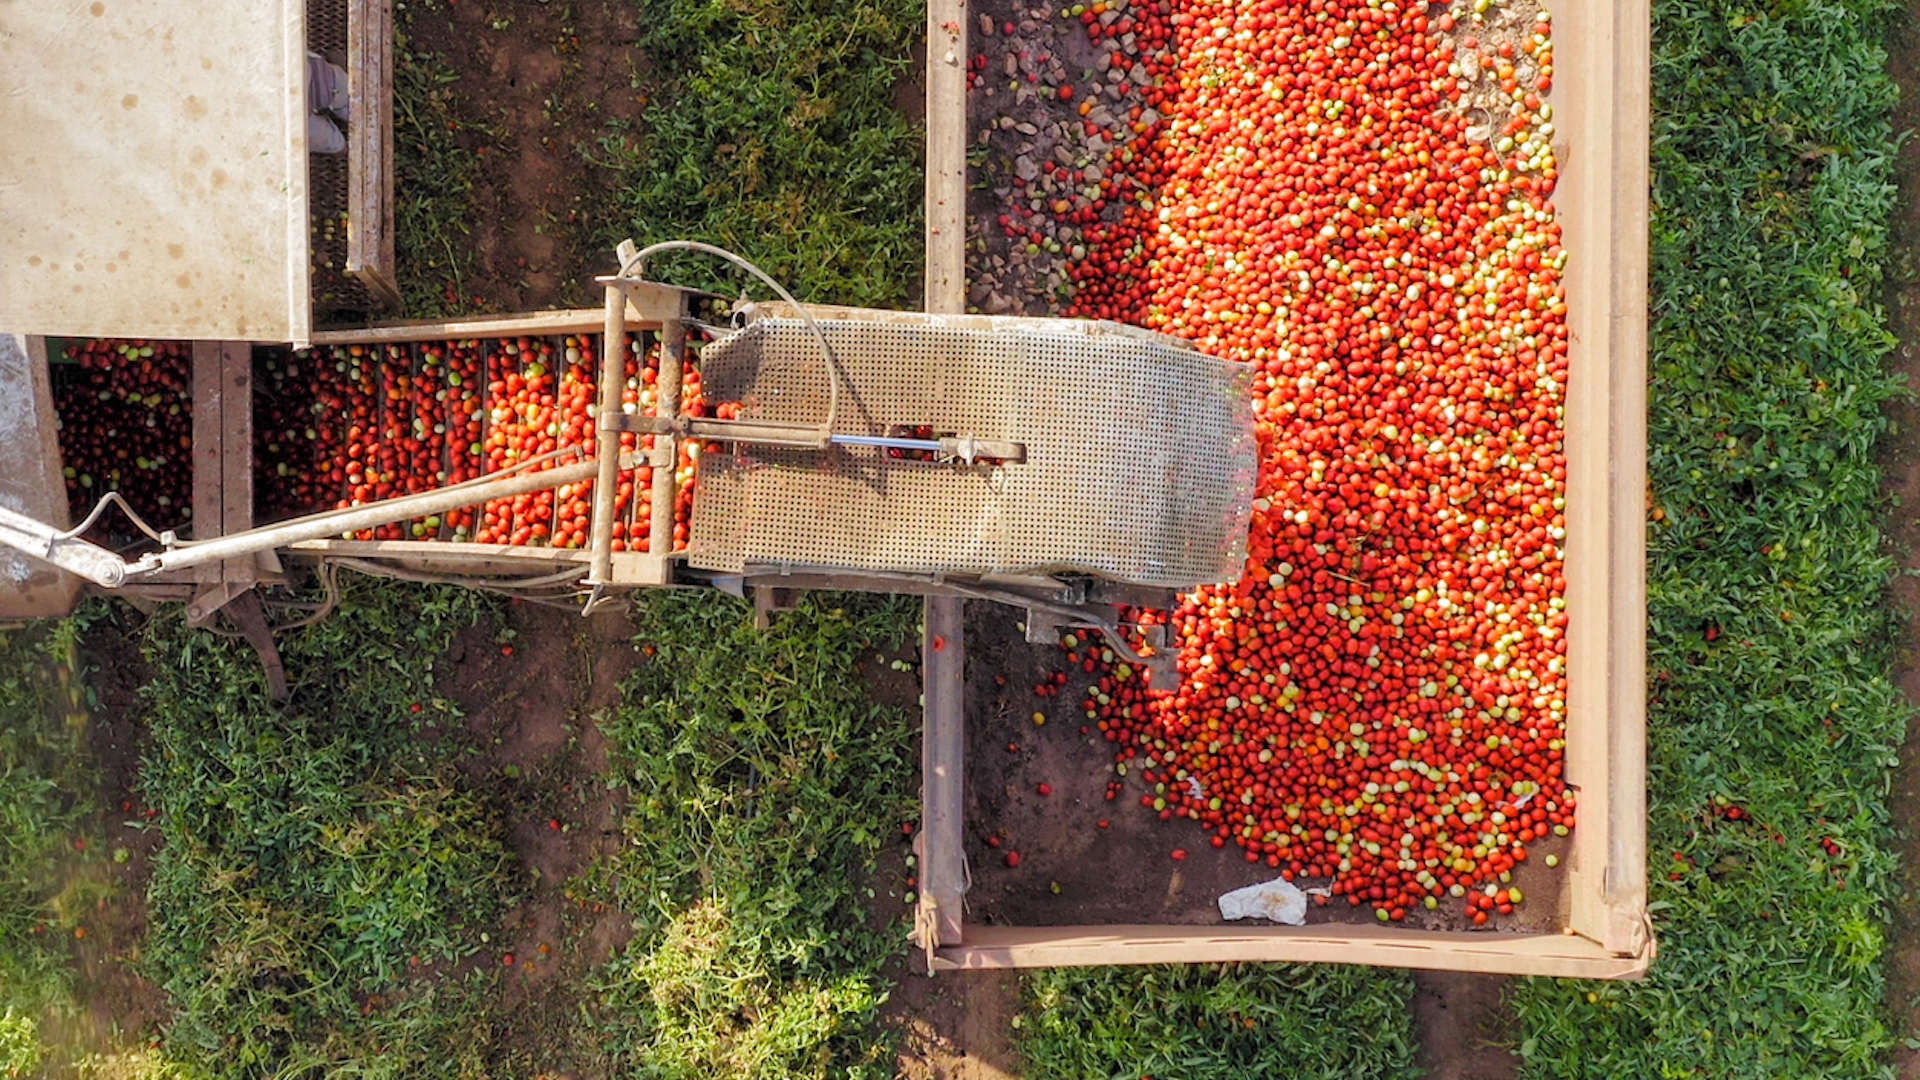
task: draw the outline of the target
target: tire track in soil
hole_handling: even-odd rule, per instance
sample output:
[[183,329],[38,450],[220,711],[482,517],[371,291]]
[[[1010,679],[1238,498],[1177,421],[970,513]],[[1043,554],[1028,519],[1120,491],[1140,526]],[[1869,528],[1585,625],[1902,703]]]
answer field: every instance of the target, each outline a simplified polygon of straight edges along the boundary
[[[1900,900],[1893,906],[1886,997],[1894,1044],[1890,1057],[1899,1077],[1920,1080],[1920,1051],[1900,1040],[1920,1032],[1920,909],[1914,902],[1920,894],[1920,726],[1910,719],[1888,797],[1899,859]],[[1920,143],[1909,137],[1898,146],[1896,172],[1899,192],[1892,236],[1891,267],[1884,300],[1898,343],[1889,361],[1895,373],[1904,376],[1909,387],[1920,388]],[[1908,569],[1920,567],[1920,401],[1894,399],[1887,412],[1898,427],[1884,440],[1881,461],[1889,514],[1884,526],[1894,556]],[[1901,92],[1892,120],[1896,133],[1920,129],[1920,0],[1908,0],[1904,18],[1889,19],[1889,70]],[[1908,628],[1895,662],[1894,679],[1909,704],[1920,709],[1920,578],[1896,574],[1891,589],[1898,608],[1907,614]]]
[[[137,639],[138,614],[123,608],[110,620],[100,620],[81,643],[79,670],[61,674],[74,698],[68,707],[84,722],[96,772],[100,819],[92,833],[104,839],[104,850],[88,853],[69,867],[78,887],[101,893],[91,914],[82,921],[87,936],[74,942],[75,996],[82,1009],[66,1033],[49,1032],[52,1041],[99,1053],[119,1052],[156,1038],[171,1016],[166,993],[135,970],[144,949],[148,926],[146,896],[152,857],[162,840],[162,830],[151,826],[139,788],[141,763],[149,742],[139,690],[148,677]],[[96,704],[89,710],[81,693],[80,679],[90,681]],[[126,851],[124,861],[113,861],[113,852]]]
[[[619,700],[621,684],[638,660],[632,625],[622,613],[606,613],[584,620],[570,612],[518,602],[509,605],[502,620],[486,620],[460,635],[452,653],[453,672],[443,685],[466,714],[466,730],[455,736],[479,751],[460,765],[472,786],[489,794],[524,878],[524,898],[501,919],[502,938],[483,959],[504,971],[495,1008],[496,1043],[512,1064],[550,1076],[597,1075],[604,1063],[600,1048],[579,1017],[594,1006],[589,982],[594,971],[624,948],[631,935],[631,915],[572,891],[572,878],[615,854],[622,844],[623,792],[607,788],[608,744],[593,717]],[[504,630],[513,633],[507,647],[499,643]]]
[[462,310],[522,311],[565,306],[599,306],[591,275],[608,271],[613,254],[598,241],[622,227],[610,173],[587,160],[612,121],[637,124],[645,105],[646,56],[638,47],[640,7],[629,0],[579,0],[562,4],[419,0],[406,21],[414,46],[441,55],[462,78],[451,86],[454,109],[465,125],[461,145],[477,159],[469,227],[476,266],[455,306]]
[[1437,970],[1415,972],[1414,1025],[1419,1048],[1417,1063],[1424,1071],[1425,1080],[1511,1080],[1517,1075],[1518,1061],[1511,1048],[1518,1043],[1517,1020],[1504,1000],[1511,977]]

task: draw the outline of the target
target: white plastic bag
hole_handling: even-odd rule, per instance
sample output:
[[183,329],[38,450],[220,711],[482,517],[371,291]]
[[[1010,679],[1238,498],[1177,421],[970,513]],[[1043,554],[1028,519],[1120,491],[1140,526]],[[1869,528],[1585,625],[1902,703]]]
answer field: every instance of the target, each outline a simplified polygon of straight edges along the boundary
[[1236,889],[1220,896],[1218,902],[1222,917],[1228,920],[1259,918],[1291,925],[1304,925],[1307,902],[1305,893],[1282,877],[1271,881]]

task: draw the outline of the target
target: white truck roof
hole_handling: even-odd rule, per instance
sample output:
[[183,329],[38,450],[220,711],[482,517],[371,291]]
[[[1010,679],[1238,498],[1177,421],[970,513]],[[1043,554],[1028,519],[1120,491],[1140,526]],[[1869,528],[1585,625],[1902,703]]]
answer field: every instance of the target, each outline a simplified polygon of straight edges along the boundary
[[305,100],[306,20],[301,0],[0,0],[0,330],[29,334],[306,343],[311,323]]

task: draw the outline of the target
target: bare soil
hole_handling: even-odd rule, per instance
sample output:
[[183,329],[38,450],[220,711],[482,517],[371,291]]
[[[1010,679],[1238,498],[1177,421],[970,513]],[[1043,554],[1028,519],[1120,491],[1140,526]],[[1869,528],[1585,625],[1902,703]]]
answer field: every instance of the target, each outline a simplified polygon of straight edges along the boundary
[[1504,994],[1512,981],[1510,977],[1454,972],[1422,971],[1415,975],[1414,1022],[1420,1046],[1419,1063],[1427,1080],[1512,1080],[1519,1069],[1517,1019],[1506,1006]]
[[48,1031],[49,1041],[84,1053],[131,1049],[155,1038],[169,1015],[165,994],[135,970],[145,944],[148,918],[145,899],[152,852],[160,842],[160,830],[145,828],[146,809],[138,790],[140,760],[148,742],[145,726],[140,720],[139,689],[146,679],[145,666],[132,633],[139,617],[129,608],[119,608],[114,621],[101,620],[80,656],[80,669],[57,668],[58,700],[68,723],[79,727],[94,756],[95,799],[102,813],[63,865],[64,882],[55,904],[75,912],[79,924],[73,946],[77,1015],[65,1020],[65,1029]]
[[901,1045],[897,1074],[904,1080],[1001,1080],[1023,1074],[1018,1057],[1010,1045],[1011,1020],[1019,1010],[1019,976],[1012,972],[947,972],[930,978],[923,970],[901,972],[889,1003],[888,1024],[900,1033]]
[[413,46],[440,54],[460,76],[452,106],[462,122],[462,148],[476,156],[473,220],[484,225],[472,235],[477,271],[464,284],[468,295],[452,299],[463,310],[519,311],[598,304],[590,278],[609,269],[612,254],[601,245],[621,224],[610,199],[611,174],[590,164],[590,157],[609,121],[637,122],[645,106],[643,52],[637,47],[640,7],[629,0],[565,0],[549,3],[512,3],[505,0],[416,0],[408,22]]
[[593,716],[618,701],[621,683],[637,661],[631,625],[623,614],[611,611],[583,620],[575,613],[515,601],[500,624],[484,622],[461,634],[453,650],[451,675],[444,682],[466,715],[465,731],[446,733],[475,751],[460,767],[477,789],[488,792],[523,874],[524,898],[502,921],[504,940],[495,942],[487,961],[510,969],[502,984],[494,1023],[512,1075],[568,1075],[601,1057],[578,1019],[591,1002],[588,976],[625,946],[631,935],[631,916],[576,888],[575,875],[615,853],[622,841],[622,792],[606,787],[607,743]]
[[[1920,860],[1920,725],[1910,721],[1889,797],[1901,867],[1901,895],[1894,907],[1886,1008],[1896,1027],[1892,1059],[1899,1077],[1920,1079],[1920,1049],[1900,1038],[1920,1033]],[[1894,219],[1893,256],[1886,296],[1891,325],[1900,342],[1888,363],[1913,389],[1920,390],[1920,143],[1906,138],[1898,148],[1899,209]],[[1898,428],[1886,439],[1882,459],[1889,511],[1885,529],[1894,554],[1905,568],[1913,569],[1920,554],[1920,402],[1910,398],[1893,402],[1888,412]],[[1920,2],[1909,1],[1904,18],[1893,20],[1889,68],[1902,93],[1893,118],[1896,132],[1920,130]],[[1907,614],[1908,630],[1893,675],[1907,701],[1920,708],[1920,603],[1920,579],[1904,574],[1895,576],[1892,589],[1899,608]]]

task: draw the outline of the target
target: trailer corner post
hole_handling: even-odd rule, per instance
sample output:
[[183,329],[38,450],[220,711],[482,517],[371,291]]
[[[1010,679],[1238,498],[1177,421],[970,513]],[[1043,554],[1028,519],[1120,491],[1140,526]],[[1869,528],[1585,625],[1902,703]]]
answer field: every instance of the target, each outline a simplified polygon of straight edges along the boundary
[[[656,434],[652,458],[651,502],[649,526],[649,553],[663,558],[671,556],[674,549],[675,510],[677,497],[676,472],[679,457],[678,441],[674,435],[664,432]],[[675,318],[665,322],[661,331],[661,355],[654,389],[656,418],[670,421],[678,417],[681,403],[682,379],[686,345],[686,327],[683,320]]]
[[620,450],[620,422],[625,376],[626,322],[627,296],[624,284],[616,278],[606,283],[605,319],[599,411],[596,429],[597,478],[594,494],[590,534],[591,561],[586,585],[603,586],[610,582],[612,575],[612,536],[616,506]]
[[930,596],[925,600],[922,654],[924,725],[922,748],[923,804],[921,855],[922,884],[917,928],[929,956],[936,947],[958,945],[962,939],[962,905],[968,882],[963,840],[965,727],[964,690],[965,659],[963,601],[956,596]]

